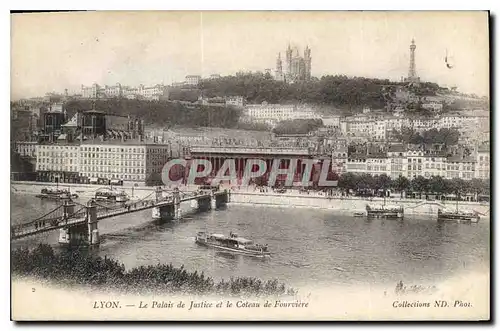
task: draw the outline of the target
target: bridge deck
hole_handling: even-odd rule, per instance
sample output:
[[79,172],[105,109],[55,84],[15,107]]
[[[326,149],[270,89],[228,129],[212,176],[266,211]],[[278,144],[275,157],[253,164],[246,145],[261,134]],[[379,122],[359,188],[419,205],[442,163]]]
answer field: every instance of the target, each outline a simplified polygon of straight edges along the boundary
[[[55,230],[69,226],[74,226],[87,223],[87,218],[86,211],[81,211],[74,214],[67,216],[54,217],[28,222],[12,227],[11,236],[11,240],[17,240],[29,236],[50,231]],[[125,205],[112,207],[105,207],[101,206],[97,207],[97,220],[105,219],[158,207],[173,205],[173,197],[170,196],[161,200],[144,200],[136,202],[131,202]],[[187,201],[203,198],[210,198],[210,194],[194,194],[190,195],[187,195],[181,198],[181,203]],[[225,192],[216,192],[215,195],[223,194]]]

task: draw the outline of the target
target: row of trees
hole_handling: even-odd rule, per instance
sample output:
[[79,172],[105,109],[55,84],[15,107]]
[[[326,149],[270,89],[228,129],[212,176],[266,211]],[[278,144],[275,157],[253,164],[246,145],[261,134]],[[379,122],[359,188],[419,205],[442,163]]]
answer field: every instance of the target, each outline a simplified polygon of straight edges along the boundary
[[22,248],[12,251],[11,260],[12,266],[11,270],[14,275],[30,276],[82,285],[99,286],[108,289],[142,293],[151,291],[159,293],[184,293],[230,295],[242,296],[247,295],[293,295],[296,291],[275,280],[263,281],[255,278],[247,277],[232,278],[216,282],[210,277],[196,271],[192,272],[185,270],[183,266],[177,268],[169,264],[160,264],[153,266],[145,266],[137,267],[127,271],[124,265],[115,260],[106,257],[102,258],[81,250],[66,250],[56,254],[50,245],[41,244],[32,250]]
[[445,146],[449,146],[458,144],[460,133],[455,129],[442,128],[438,130],[434,128],[421,133],[411,128],[403,128],[404,129],[400,130],[393,129],[391,133],[394,138],[404,143],[409,144],[415,144],[419,145],[424,144],[442,144]]
[[455,179],[448,179],[438,176],[434,176],[430,178],[426,178],[421,176],[411,179],[401,176],[396,179],[392,179],[386,175],[379,175],[373,176],[370,174],[363,174],[345,173],[340,176],[338,183],[338,187],[348,195],[350,190],[356,191],[371,190],[377,191],[382,190],[393,190],[401,193],[401,198],[404,192],[418,192],[421,198],[423,194],[467,194],[490,195],[490,183],[488,180],[474,179],[468,181],[457,178]]
[[95,109],[111,114],[136,116],[144,119],[145,124],[155,124],[165,126],[174,125],[207,126],[229,128],[233,128],[237,126],[241,115],[241,110],[230,107],[212,107],[197,105],[187,106],[177,102],[161,101],[129,100],[127,99],[91,100],[78,100],[68,101],[65,106],[69,117],[78,111],[88,110],[95,106]]
[[279,122],[273,130],[274,133],[279,134],[306,134],[312,131],[316,130],[323,125],[322,119],[295,119],[293,120],[287,120]]

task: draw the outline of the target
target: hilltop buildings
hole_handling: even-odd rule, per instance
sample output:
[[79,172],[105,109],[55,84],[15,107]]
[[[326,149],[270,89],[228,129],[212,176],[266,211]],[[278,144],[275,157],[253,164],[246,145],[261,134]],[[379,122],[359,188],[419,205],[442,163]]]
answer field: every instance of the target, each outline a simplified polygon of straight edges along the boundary
[[273,126],[281,121],[297,119],[318,119],[322,117],[309,107],[303,106],[275,104],[268,104],[266,101],[261,104],[256,104],[246,105],[245,110],[245,119],[248,121],[262,122]]
[[136,99],[157,100],[163,97],[168,97],[168,90],[166,86],[159,84],[152,86],[145,86],[141,84],[136,87],[123,86],[119,83],[113,86],[106,85],[103,87],[95,83],[90,86],[86,86],[82,85],[81,91],[81,96],[85,99],[118,98]]

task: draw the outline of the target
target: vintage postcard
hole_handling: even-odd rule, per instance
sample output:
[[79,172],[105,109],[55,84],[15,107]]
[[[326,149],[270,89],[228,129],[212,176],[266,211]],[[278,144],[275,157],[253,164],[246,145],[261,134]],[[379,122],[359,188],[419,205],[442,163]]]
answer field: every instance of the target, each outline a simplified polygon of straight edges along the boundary
[[11,13],[11,222],[11,319],[17,321],[117,320],[166,321],[297,321],[450,320],[481,321],[490,320],[490,177],[489,13],[484,11],[202,11],[96,11],[92,12]]

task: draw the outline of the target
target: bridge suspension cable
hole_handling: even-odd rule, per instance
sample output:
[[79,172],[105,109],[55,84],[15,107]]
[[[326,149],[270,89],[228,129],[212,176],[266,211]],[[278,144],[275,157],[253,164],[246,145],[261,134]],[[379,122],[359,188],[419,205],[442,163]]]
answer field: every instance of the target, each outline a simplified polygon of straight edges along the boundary
[[51,211],[37,218],[36,219],[26,223],[20,224],[19,224],[20,226],[25,225],[31,224],[42,220],[46,219],[46,217],[57,211],[63,207],[62,205],[57,207]]

